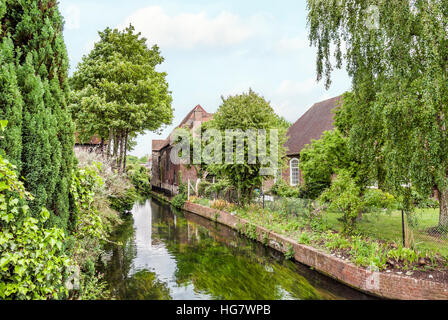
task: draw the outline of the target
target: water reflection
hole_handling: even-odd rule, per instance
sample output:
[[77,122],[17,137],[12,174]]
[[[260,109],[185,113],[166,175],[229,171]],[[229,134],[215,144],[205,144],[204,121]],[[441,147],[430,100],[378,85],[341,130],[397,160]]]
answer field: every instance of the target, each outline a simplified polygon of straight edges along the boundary
[[266,300],[289,299],[368,299],[369,297],[310,270],[306,267],[290,261],[285,261],[282,254],[239,236],[235,231],[193,214],[175,212],[168,206],[153,200],[149,200],[144,203],[135,205],[132,216],[116,231],[114,240],[121,242],[122,246],[112,245],[109,248],[111,259],[105,271],[111,289],[118,299],[149,299],[153,300],[182,299],[229,299],[242,300],[251,299]]

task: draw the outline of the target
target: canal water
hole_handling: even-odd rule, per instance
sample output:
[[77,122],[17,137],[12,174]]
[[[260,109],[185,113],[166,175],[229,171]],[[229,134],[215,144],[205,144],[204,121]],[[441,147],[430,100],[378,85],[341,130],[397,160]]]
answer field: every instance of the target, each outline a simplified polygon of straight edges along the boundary
[[176,211],[167,205],[152,199],[144,202],[135,204],[132,213],[115,233],[113,238],[121,245],[110,245],[107,249],[108,262],[105,270],[105,277],[114,296],[118,299],[129,300],[207,299],[234,300],[268,300],[291,299],[309,300],[330,299],[370,299],[370,297],[326,277],[300,264],[284,259],[283,254],[248,239],[229,228],[190,213]]

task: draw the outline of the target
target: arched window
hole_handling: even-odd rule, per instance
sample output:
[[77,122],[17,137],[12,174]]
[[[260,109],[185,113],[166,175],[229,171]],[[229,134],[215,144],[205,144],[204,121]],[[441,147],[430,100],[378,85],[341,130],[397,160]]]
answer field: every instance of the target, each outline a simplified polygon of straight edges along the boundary
[[292,186],[296,186],[298,185],[300,180],[299,181],[300,176],[299,171],[299,160],[296,158],[290,160],[290,185]]

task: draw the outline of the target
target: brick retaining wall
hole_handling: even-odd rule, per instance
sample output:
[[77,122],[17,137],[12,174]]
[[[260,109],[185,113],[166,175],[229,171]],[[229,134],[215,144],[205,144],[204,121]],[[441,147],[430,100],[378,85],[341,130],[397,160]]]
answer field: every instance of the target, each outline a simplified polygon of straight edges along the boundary
[[[407,300],[448,300],[448,285],[428,280],[417,279],[407,276],[381,272],[373,272],[355,265],[351,262],[342,259],[315,248],[297,243],[293,240],[268,230],[264,227],[256,226],[256,234],[258,241],[265,243],[271,247],[282,252],[286,252],[288,247],[292,247],[295,253],[294,258],[299,262],[313,268],[317,271],[337,280],[349,286],[367,293],[384,298]],[[229,213],[202,206],[194,203],[186,202],[184,208],[185,210],[217,222],[237,230],[250,222],[244,219],[234,216]]]

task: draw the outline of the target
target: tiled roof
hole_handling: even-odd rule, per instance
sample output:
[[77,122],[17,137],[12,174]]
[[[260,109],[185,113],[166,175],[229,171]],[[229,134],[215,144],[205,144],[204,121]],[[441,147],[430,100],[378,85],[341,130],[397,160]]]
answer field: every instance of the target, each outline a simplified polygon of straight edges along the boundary
[[[182,121],[176,128],[180,128],[186,126],[184,125],[190,126],[191,124],[194,120],[194,113],[197,111],[202,112],[202,122],[205,122],[209,120],[213,117],[213,114],[211,113],[206,112],[204,108],[202,106],[198,105],[192,109],[185,117]],[[170,144],[170,138],[174,131],[167,137],[169,138],[162,140],[153,140],[152,143],[152,150],[155,151],[159,151],[164,148]]]
[[206,110],[200,105],[198,105],[192,109],[185,117],[179,125],[178,127],[181,127],[188,122],[188,120],[192,119],[195,111],[200,111],[204,114],[202,115],[203,119],[202,121],[204,122],[210,119],[213,115],[213,114],[206,112]]
[[167,145],[168,145],[168,140],[152,140],[152,151],[158,151],[162,149]]
[[[80,142],[78,138],[79,135],[78,132],[75,132],[75,143],[78,144],[83,144],[96,145],[100,145],[101,143],[101,139],[98,135],[94,135],[89,142],[83,143]],[[104,144],[107,144],[107,141],[104,141]]]
[[314,139],[319,139],[324,131],[328,131],[334,129],[333,122],[333,114],[332,110],[337,107],[342,96],[338,96],[315,104],[301,117],[288,129],[288,139],[284,146],[287,148],[287,155],[289,156],[298,155],[302,149]]

